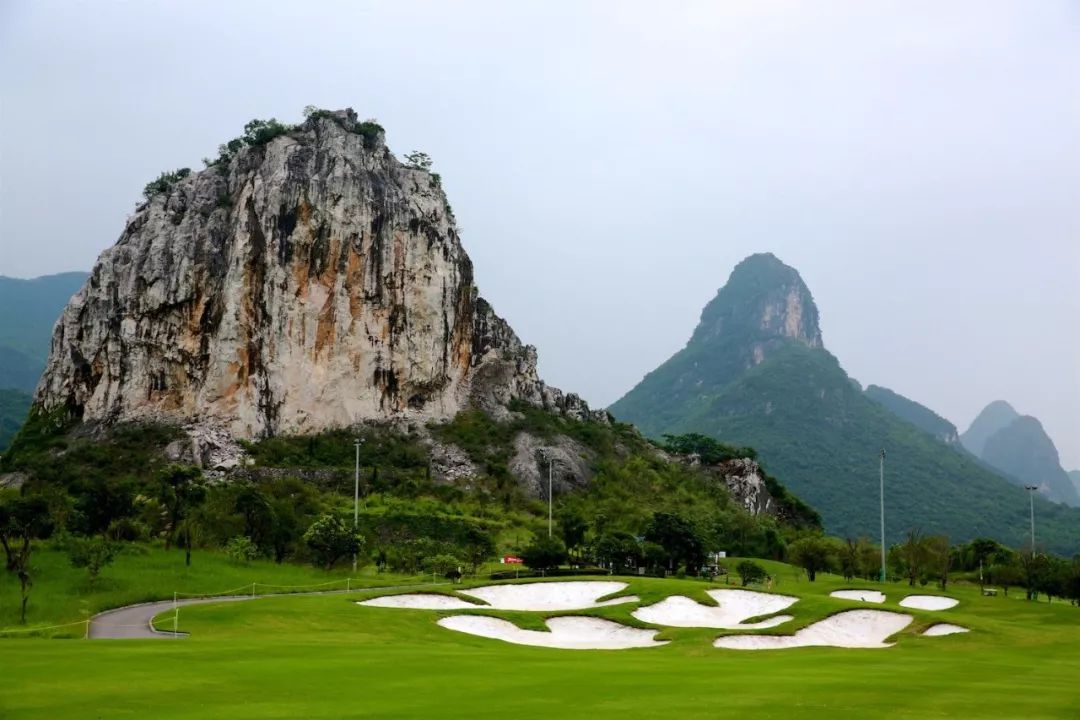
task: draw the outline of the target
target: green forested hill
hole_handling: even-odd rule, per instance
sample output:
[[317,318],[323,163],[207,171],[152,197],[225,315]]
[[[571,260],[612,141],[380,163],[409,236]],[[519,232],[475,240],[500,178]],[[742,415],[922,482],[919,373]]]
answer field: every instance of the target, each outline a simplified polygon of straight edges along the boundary
[[[954,542],[988,535],[1015,546],[1027,541],[1028,504],[1025,491],[867,397],[846,374],[836,359],[815,342],[816,327],[797,329],[791,315],[817,318],[806,306],[810,292],[790,287],[790,269],[771,256],[754,256],[756,265],[774,266],[774,277],[784,288],[774,293],[752,285],[752,292],[721,292],[710,305],[721,303],[744,314],[738,335],[697,330],[689,344],[610,408],[617,419],[633,422],[649,434],[699,432],[730,443],[755,446],[766,465],[784,479],[787,486],[821,513],[827,530],[841,535],[878,535],[878,454],[883,447],[887,450],[886,481],[887,535],[894,542],[909,528],[950,535]],[[1038,537],[1049,549],[1070,554],[1080,550],[1080,512],[1037,499]],[[746,287],[738,266],[727,286]],[[702,314],[702,324],[721,313],[714,307]],[[764,277],[759,266],[754,276]]]
[[32,400],[30,395],[20,390],[0,388],[0,453],[4,452],[27,416]]

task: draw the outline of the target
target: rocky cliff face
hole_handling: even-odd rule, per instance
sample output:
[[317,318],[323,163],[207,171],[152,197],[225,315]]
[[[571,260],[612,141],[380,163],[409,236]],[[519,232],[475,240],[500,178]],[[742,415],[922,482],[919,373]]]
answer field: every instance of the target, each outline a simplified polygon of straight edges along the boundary
[[780,344],[792,341],[814,348],[823,347],[817,308],[810,292],[796,270],[786,265],[769,252],[748,256],[734,268],[727,283],[703,310],[699,324],[689,344],[737,344],[745,350],[747,364],[759,365],[769,352]]
[[230,159],[180,180],[136,209],[115,246],[102,253],[83,289],[71,300],[55,328],[47,369],[37,389],[36,404],[46,409],[64,408],[85,421],[146,421],[179,423],[247,438],[286,433],[307,433],[369,420],[450,418],[464,407],[477,406],[499,415],[515,399],[579,417],[590,413],[583,401],[547,386],[536,375],[536,355],[477,293],[471,263],[460,242],[449,206],[435,174],[400,163],[385,146],[382,134],[359,134],[352,110],[317,116],[268,142],[242,148]]

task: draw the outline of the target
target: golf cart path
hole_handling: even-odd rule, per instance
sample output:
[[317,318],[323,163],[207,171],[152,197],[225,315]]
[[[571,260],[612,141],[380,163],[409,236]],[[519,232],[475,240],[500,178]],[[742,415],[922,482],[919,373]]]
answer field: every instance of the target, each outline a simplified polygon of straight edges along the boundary
[[168,600],[134,604],[101,612],[90,619],[87,637],[91,639],[170,639],[186,637],[188,633],[177,633],[155,630],[152,624],[153,618],[175,607],[209,603],[245,601],[276,597],[344,594],[372,591],[382,591],[447,585],[451,583],[427,583],[423,584],[360,588],[349,590],[338,590],[223,596],[180,599],[176,601]]

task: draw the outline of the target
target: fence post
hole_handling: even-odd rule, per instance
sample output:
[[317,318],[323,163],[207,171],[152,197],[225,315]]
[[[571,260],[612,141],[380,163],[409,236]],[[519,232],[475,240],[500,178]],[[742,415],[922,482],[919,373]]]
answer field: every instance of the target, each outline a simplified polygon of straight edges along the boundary
[[89,639],[89,633],[91,620],[88,618],[86,621],[86,627],[85,632],[84,639]]
[[347,593],[352,591],[351,590],[351,577],[347,579]]
[[175,640],[178,636],[178,605],[174,609],[173,634]]
[[255,588],[256,584],[254,581],[252,584],[251,597],[254,598],[255,596]]

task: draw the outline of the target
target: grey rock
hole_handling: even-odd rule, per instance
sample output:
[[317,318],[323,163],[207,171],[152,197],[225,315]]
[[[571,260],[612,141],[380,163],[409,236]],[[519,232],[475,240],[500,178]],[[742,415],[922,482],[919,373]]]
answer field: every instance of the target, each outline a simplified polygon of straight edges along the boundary
[[515,400],[580,418],[607,419],[576,397],[546,386],[537,376],[535,348],[524,344],[476,291],[472,268],[438,179],[428,172],[401,164],[388,150],[381,134],[366,137],[353,131],[357,115],[349,110],[313,119],[264,145],[241,149],[226,165],[195,172],[138,207],[115,245],[102,253],[84,287],[74,296],[55,327],[47,368],[37,388],[36,403],[47,409],[64,408],[81,420],[108,423],[123,421],[162,422],[186,427],[194,446],[172,448],[178,458],[191,456],[206,467],[225,470],[244,461],[235,439],[309,433],[368,421],[420,423],[448,419],[470,405],[504,418]]
[[514,439],[514,453],[509,464],[510,471],[529,496],[547,499],[548,495],[548,472],[550,464],[551,472],[552,496],[585,487],[594,475],[590,466],[591,453],[586,447],[571,438],[561,435],[549,440],[544,440],[529,433],[521,432]]

